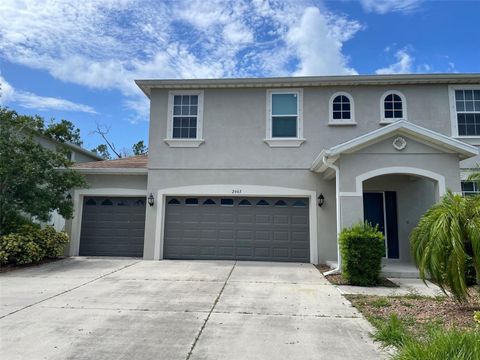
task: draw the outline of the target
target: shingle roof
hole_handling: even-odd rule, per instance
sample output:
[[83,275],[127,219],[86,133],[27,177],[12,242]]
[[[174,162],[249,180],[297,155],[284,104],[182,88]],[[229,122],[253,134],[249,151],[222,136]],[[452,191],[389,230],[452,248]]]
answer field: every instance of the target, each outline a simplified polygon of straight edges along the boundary
[[83,169],[136,169],[147,169],[148,155],[137,155],[139,156],[134,156],[111,160],[96,161],[92,162],[78,163],[73,165],[72,168]]

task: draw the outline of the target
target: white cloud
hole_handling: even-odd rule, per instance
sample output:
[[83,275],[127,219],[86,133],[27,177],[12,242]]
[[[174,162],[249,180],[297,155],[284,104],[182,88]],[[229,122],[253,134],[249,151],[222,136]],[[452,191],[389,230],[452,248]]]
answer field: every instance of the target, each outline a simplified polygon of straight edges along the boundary
[[306,8],[300,22],[297,26],[290,28],[287,38],[288,44],[296,49],[299,59],[299,67],[294,75],[344,74],[358,74],[355,70],[347,66],[347,59],[342,53],[342,44],[360,29],[360,24],[353,22],[348,22],[344,18],[332,25],[329,18],[320,12],[319,8],[313,7]]
[[93,107],[87,105],[75,103],[71,101],[64,99],[52,97],[47,97],[41,96],[28,92],[14,89],[4,78],[0,76],[0,105],[6,105],[10,103],[16,103],[25,108],[40,110],[56,110],[80,112],[95,114],[96,112]]
[[363,8],[368,12],[372,12],[380,14],[385,14],[391,12],[400,12],[407,13],[412,11],[418,8],[424,0],[360,0]]
[[415,59],[408,53],[407,49],[400,49],[395,54],[396,62],[386,67],[375,70],[377,74],[403,74],[412,73],[412,66]]
[[356,22],[314,7],[306,7],[307,0],[281,2],[264,0],[211,0],[187,0],[161,3],[142,0],[72,0],[65,2],[50,0],[1,0],[0,5],[0,56],[10,62],[47,71],[58,80],[92,88],[118,90],[123,94],[125,106],[143,116],[145,102],[141,93],[132,80],[142,78],[197,78],[257,76],[345,74],[357,73],[348,64],[348,59],[343,53],[342,46],[362,27]]

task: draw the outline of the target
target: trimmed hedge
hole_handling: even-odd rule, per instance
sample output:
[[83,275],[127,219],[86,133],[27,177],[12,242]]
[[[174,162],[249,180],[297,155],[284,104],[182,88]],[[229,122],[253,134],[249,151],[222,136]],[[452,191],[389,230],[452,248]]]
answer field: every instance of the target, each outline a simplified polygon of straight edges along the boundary
[[384,235],[375,227],[366,222],[343,229],[339,237],[342,260],[342,275],[350,284],[360,286],[374,286],[378,284],[381,270],[381,260],[385,254]]
[[57,258],[63,255],[64,249],[69,240],[67,234],[62,232],[57,232],[52,226],[47,226],[42,229],[38,226],[34,225],[24,225],[15,233],[11,233],[0,237],[0,265],[9,264],[20,265],[38,262],[46,258]]

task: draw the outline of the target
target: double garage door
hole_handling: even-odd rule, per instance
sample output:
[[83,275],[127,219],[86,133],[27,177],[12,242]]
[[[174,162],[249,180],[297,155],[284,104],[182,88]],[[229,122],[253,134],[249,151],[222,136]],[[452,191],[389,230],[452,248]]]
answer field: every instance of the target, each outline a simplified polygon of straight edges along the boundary
[[249,260],[304,262],[309,262],[309,222],[308,199],[298,198],[248,198],[192,197],[167,197],[166,202],[166,207],[164,241],[164,258],[173,259],[226,259]]
[[[187,197],[166,197],[164,236],[164,250],[163,257],[167,259],[222,259],[309,262],[310,258],[309,245],[309,221],[308,198],[293,198]],[[139,257],[143,256],[146,205],[144,197],[84,197],[79,254],[85,256],[128,256]]]

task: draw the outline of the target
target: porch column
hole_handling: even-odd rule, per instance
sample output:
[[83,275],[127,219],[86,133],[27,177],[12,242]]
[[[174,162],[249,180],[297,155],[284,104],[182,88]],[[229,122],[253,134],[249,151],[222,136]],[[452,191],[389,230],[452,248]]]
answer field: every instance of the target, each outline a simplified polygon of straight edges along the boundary
[[363,195],[350,195],[346,195],[340,196],[341,207],[340,208],[340,219],[341,229],[345,228],[363,221],[364,217],[363,210]]

